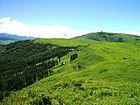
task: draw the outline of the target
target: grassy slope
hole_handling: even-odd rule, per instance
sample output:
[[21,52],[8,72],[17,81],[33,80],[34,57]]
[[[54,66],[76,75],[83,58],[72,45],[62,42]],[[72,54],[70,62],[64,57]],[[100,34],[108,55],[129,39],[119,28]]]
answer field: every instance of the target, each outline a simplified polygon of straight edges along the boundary
[[76,39],[89,40],[97,41],[101,41],[116,42],[129,42],[132,41],[130,42],[135,41],[133,42],[137,41],[140,41],[140,37],[135,35],[126,34],[120,33],[113,33],[101,32],[97,32],[95,33],[91,33],[78,37],[76,37]]
[[[4,99],[2,104],[7,105],[26,105],[30,103],[38,102],[42,97],[42,93],[46,97],[50,97],[53,105],[57,105],[63,103],[67,105],[88,105],[92,104],[117,105],[119,104],[124,105],[133,105],[140,104],[140,70],[139,72],[140,66],[138,62],[140,62],[139,54],[140,50],[139,48],[140,44],[139,42],[120,43],[110,42],[83,42],[79,40],[75,39],[68,40],[62,39],[38,39],[37,42],[43,43],[48,42],[57,44],[62,45],[69,45],[69,46],[73,45],[77,46],[78,45],[87,45],[82,47],[78,53],[78,57],[75,61],[71,62],[69,60],[70,54],[62,58],[62,61],[64,61],[68,64],[55,68],[54,69],[54,76],[48,77],[43,79],[28,87],[18,91],[11,93],[10,97]],[[78,68],[78,65],[80,65],[84,68],[80,69]],[[74,65],[76,68],[73,68]]]

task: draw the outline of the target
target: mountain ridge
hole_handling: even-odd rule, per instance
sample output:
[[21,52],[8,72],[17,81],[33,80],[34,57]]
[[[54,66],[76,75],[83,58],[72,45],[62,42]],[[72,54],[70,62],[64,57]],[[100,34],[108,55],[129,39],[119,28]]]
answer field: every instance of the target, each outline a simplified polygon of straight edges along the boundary
[[121,33],[116,33],[104,32],[100,31],[102,32],[94,32],[93,34],[93,32],[80,36],[74,37],[77,39],[86,39],[94,41],[100,41],[115,42],[123,42],[136,41],[140,41],[140,36],[136,35],[127,34]]
[[16,41],[23,40],[27,40],[34,39],[34,37],[21,36],[13,34],[1,33],[0,34],[0,44],[7,44],[12,43]]

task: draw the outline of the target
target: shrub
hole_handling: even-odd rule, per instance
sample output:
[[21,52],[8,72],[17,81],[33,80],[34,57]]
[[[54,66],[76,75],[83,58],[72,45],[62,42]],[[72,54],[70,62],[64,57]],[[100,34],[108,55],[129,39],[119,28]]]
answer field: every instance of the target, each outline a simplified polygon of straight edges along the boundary
[[78,54],[76,53],[72,55],[71,54],[70,61],[71,61],[75,60],[78,56]]

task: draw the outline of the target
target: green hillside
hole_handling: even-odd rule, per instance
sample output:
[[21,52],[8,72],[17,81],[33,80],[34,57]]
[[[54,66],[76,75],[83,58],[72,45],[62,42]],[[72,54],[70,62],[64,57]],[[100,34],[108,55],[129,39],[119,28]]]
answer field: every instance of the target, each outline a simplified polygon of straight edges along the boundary
[[118,33],[113,33],[101,32],[98,32],[94,33],[90,33],[79,37],[75,37],[78,39],[84,39],[85,40],[86,39],[96,41],[100,41],[115,42],[126,42],[135,41],[133,42],[138,41],[140,41],[140,37],[135,35],[126,34]]
[[[16,91],[11,89],[9,96],[4,98],[4,99],[0,104],[3,105],[140,105],[140,66],[139,64],[140,60],[139,55],[140,57],[140,43],[138,40],[140,37],[136,36],[114,35],[112,35],[116,37],[110,41],[108,41],[108,38],[103,39],[99,34],[99,38],[95,39],[94,36],[96,34],[98,37],[97,32],[93,34],[90,34],[70,39],[37,39],[27,43],[23,42],[19,42],[21,49],[15,51],[24,52],[27,46],[30,46],[33,51],[30,56],[27,53],[26,60],[27,62],[30,58],[34,61],[33,59],[38,58],[42,57],[42,51],[46,54],[47,46],[56,46],[51,48],[50,52],[51,54],[53,48],[60,50],[55,50],[56,52],[61,51],[63,52],[57,53],[62,55],[60,59],[57,59],[60,57],[49,57],[52,59],[46,60],[42,60],[34,63],[35,65],[41,62],[44,62],[44,64],[50,60],[58,60],[58,64],[48,69],[54,71],[48,76],[43,76],[43,79],[37,81],[33,84],[29,86],[25,86],[25,88]],[[6,57],[7,52],[10,58],[11,51],[2,46],[0,50],[0,56]],[[33,47],[41,49],[34,52]],[[36,71],[40,72],[41,69],[31,68]],[[68,51],[65,55],[61,53]],[[118,41],[117,37],[122,39]],[[42,49],[44,45],[46,49]],[[13,59],[17,59],[16,55]],[[39,45],[41,47],[35,47]],[[14,50],[18,48],[14,47]],[[24,47],[21,45],[25,44]],[[10,50],[10,46],[8,44],[9,48]],[[30,68],[28,69],[25,67],[28,71]],[[30,72],[31,74],[34,72]]]
[[69,52],[70,52],[70,49],[76,49],[76,47],[64,47],[53,44],[45,43],[47,44],[36,43],[35,44],[33,40],[28,40],[24,41],[17,41],[17,42],[6,45],[1,45],[0,48],[0,100],[1,100],[11,92],[9,91],[18,90],[28,86],[45,77],[51,76],[53,72],[54,71],[50,69],[58,65],[58,62],[60,62],[61,57],[65,55]]

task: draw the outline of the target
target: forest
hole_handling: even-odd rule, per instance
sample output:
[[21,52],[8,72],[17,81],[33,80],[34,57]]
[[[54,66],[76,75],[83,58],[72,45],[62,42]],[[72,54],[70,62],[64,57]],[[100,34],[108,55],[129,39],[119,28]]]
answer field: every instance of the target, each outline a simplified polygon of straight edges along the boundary
[[0,55],[0,96],[1,101],[5,96],[8,96],[9,92],[13,90],[18,90],[23,88],[34,83],[39,80],[45,77],[50,76],[53,74],[53,70],[50,68],[52,68],[58,65],[61,59],[61,57],[67,54],[72,50],[70,49],[76,49],[76,47],[67,47],[59,46],[54,44],[46,43],[47,44],[33,43],[35,42],[31,40],[27,40],[25,41],[17,41],[17,42],[6,45],[0,46],[1,50]]

